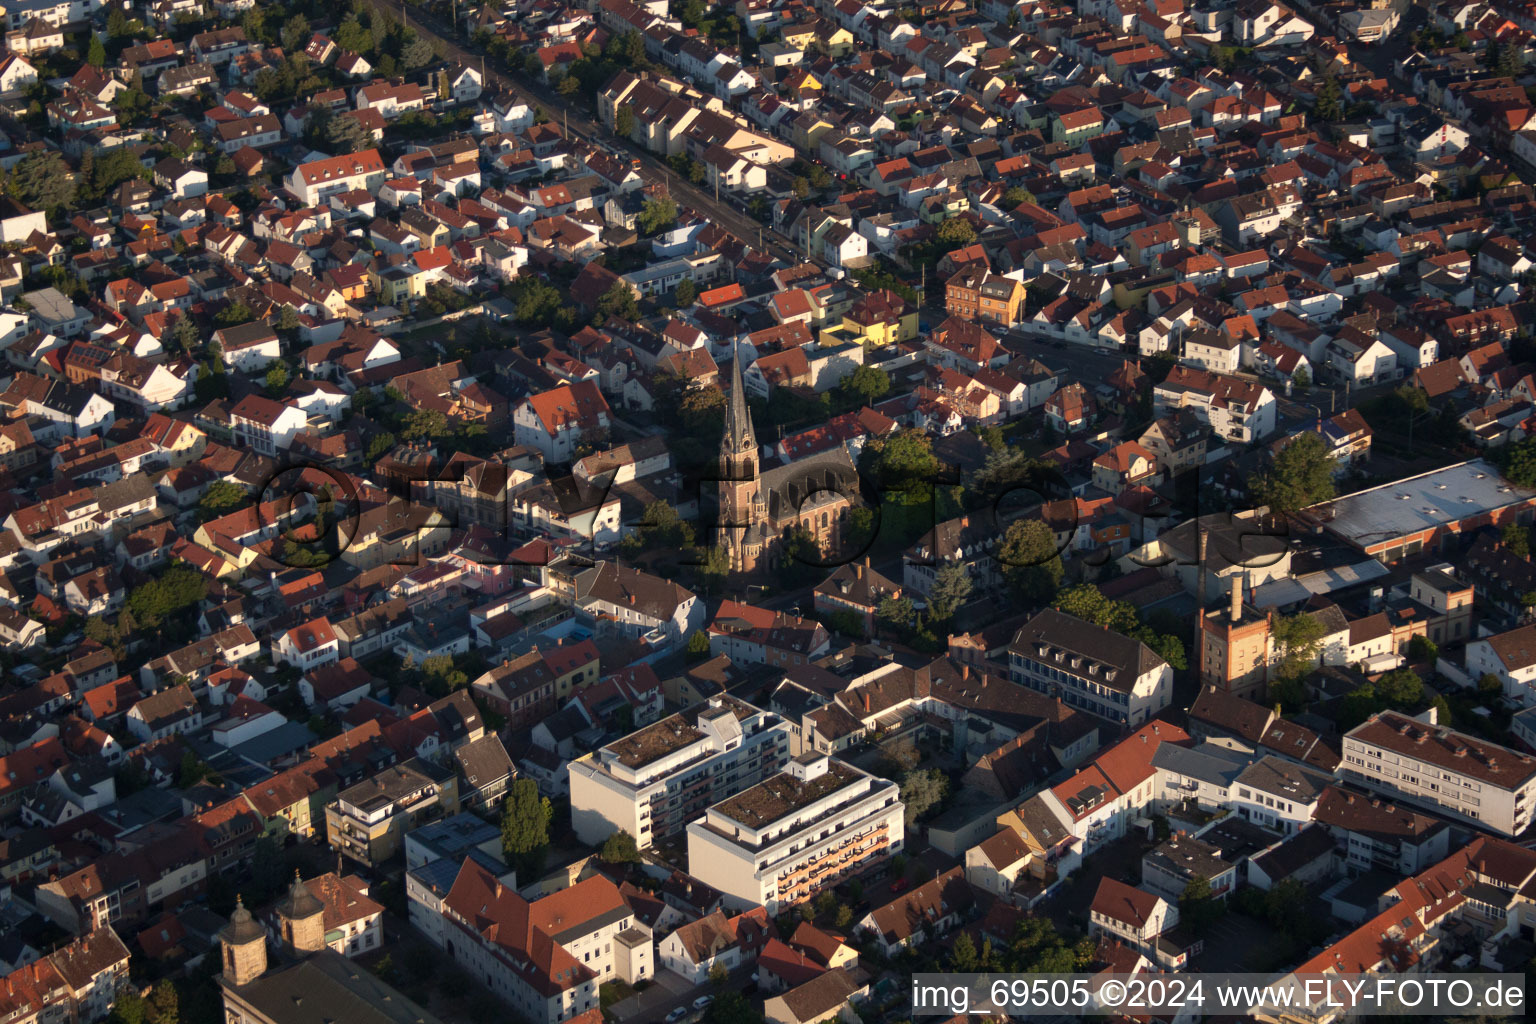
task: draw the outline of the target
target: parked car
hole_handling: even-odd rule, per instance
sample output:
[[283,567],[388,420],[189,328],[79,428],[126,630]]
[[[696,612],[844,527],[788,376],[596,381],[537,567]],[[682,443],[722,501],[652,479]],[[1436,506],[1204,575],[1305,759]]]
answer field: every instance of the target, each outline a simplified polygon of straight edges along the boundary
[[710,994],[705,994],[695,999],[692,1004],[693,1009],[698,1010],[704,1010],[713,1002],[714,996]]
[[688,1008],[684,1006],[678,1006],[668,1013],[665,1018],[666,1024],[675,1024],[683,1019],[689,1012]]

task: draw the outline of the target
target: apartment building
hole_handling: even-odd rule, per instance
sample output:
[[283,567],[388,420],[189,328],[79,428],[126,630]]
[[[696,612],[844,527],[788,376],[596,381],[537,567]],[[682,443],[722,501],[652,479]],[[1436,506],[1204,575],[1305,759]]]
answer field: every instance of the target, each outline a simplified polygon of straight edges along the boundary
[[1067,705],[1118,723],[1138,725],[1150,719],[1172,701],[1173,669],[1144,643],[1049,608],[1032,617],[1020,630],[1009,648],[1010,680],[1058,698]]
[[617,830],[627,831],[644,850],[658,838],[677,833],[708,808],[777,774],[789,759],[791,727],[783,718],[723,694],[712,698],[697,712],[673,715],[610,743],[569,763],[572,825],[583,842],[597,846]]
[[1026,288],[1021,280],[988,272],[984,267],[970,266],[958,272],[946,282],[946,310],[950,315],[969,320],[981,320],[1008,326],[1022,319],[1025,304]]
[[1536,792],[1536,758],[1420,719],[1389,711],[1376,714],[1345,736],[1342,767],[1345,780],[1451,817],[1469,821],[1483,828],[1512,837],[1531,824],[1533,797]]
[[329,845],[340,853],[370,867],[382,864],[400,850],[407,832],[424,824],[459,811],[457,778],[450,772],[445,772],[426,762],[414,758],[404,763],[387,767],[373,776],[341,792],[326,807],[326,820]]
[[296,166],[285,181],[288,188],[308,207],[334,194],[360,189],[376,192],[387,177],[387,169],[377,149],[368,149],[361,152],[313,160]]
[[1276,425],[1277,401],[1268,388],[1245,379],[1183,366],[1175,366],[1167,378],[1154,389],[1154,416],[1161,418],[1188,408],[1218,436],[1230,441],[1246,443],[1262,440],[1274,432]]
[[897,784],[809,751],[790,762],[786,770],[715,805],[688,826],[689,870],[695,877],[725,894],[726,902],[736,907],[763,906],[773,915],[786,906],[805,902],[832,886],[902,851],[904,843],[904,807]]

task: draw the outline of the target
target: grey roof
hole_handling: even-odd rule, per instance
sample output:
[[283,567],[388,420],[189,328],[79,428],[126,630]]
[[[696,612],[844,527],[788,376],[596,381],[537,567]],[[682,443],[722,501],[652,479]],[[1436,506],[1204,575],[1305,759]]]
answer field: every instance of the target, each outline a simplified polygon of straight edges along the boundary
[[1228,785],[1244,771],[1247,759],[1233,751],[1209,743],[1197,748],[1189,748],[1167,743],[1159,745],[1152,758],[1152,766],[1214,785],[1224,787]]
[[1309,825],[1253,859],[1253,863],[1264,871],[1271,880],[1281,880],[1322,857],[1331,856],[1336,848],[1328,827]]
[[1489,514],[1512,505],[1536,499],[1536,489],[1513,485],[1488,461],[1475,459],[1337,498],[1306,510],[1306,515],[1318,520],[1331,532],[1363,549],[1421,532]]
[[1091,677],[1112,689],[1131,691],[1140,676],[1166,663],[1144,643],[1119,633],[1052,609],[1045,609],[1029,620],[1019,631],[1009,649],[1033,658],[1048,662],[1059,650],[1069,662],[1077,659],[1081,664],[1071,670]]
[[727,408],[721,445],[723,454],[753,451],[756,447],[755,436],[744,391],[739,346],[733,351],[731,385],[727,400]]
[[1170,839],[1145,854],[1142,859],[1143,865],[1156,866],[1173,875],[1183,877],[1202,876],[1210,880],[1232,867],[1232,861],[1224,857],[1220,847],[1192,836],[1182,835]]
[[1300,802],[1311,802],[1317,800],[1322,792],[1333,780],[1328,776],[1293,762],[1274,756],[1267,755],[1243,771],[1238,777],[1239,784],[1249,786],[1270,795]]
[[351,1024],[438,1024],[440,1020],[371,973],[328,948],[300,962],[268,973],[243,986],[233,986],[224,980],[225,987],[240,1000],[249,1004],[263,1019],[288,1024],[332,1024],[341,1020]]
[[57,289],[52,286],[25,293],[24,297],[37,318],[49,323],[67,322],[87,315],[72,300]]

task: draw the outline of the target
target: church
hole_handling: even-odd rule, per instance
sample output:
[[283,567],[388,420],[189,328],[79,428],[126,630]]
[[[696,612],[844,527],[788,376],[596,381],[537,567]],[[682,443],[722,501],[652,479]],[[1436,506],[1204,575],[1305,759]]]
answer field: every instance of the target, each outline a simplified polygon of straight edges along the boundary
[[833,557],[848,516],[861,495],[857,470],[845,446],[840,443],[810,457],[762,471],[759,450],[745,394],[739,350],[734,356],[719,456],[719,508],[715,542],[729,553],[730,572],[746,574],[778,566],[778,547],[789,532],[800,527],[813,538],[830,566],[840,561]]
[[324,922],[324,906],[296,876],[292,889],[277,909],[281,966],[268,967],[268,933],[239,899],[229,922],[219,933],[222,972],[219,978],[227,1024],[442,1024],[438,1019],[365,969],[327,946]]

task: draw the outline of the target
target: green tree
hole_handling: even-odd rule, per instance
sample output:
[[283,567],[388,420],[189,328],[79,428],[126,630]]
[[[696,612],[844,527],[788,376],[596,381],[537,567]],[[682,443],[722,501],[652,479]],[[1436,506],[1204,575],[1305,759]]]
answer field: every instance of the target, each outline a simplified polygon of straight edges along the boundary
[[624,106],[618,109],[614,117],[614,133],[622,138],[633,139],[636,122],[632,108]]
[[301,53],[307,45],[312,34],[309,22],[302,14],[295,14],[283,24],[280,37],[284,48],[288,53]]
[[1313,110],[1314,117],[1320,122],[1331,123],[1342,119],[1344,112],[1342,102],[1342,91],[1331,68],[1324,72],[1316,91],[1316,100]]
[[1278,661],[1276,673],[1280,678],[1298,680],[1309,673],[1316,662],[1326,628],[1320,620],[1305,611],[1291,615],[1275,617],[1274,636]]
[[1501,530],[1501,541],[1505,548],[1519,558],[1529,559],[1531,554],[1530,543],[1530,528],[1512,521],[1504,525]]
[[401,435],[407,439],[425,438],[429,439],[447,436],[451,431],[445,414],[438,410],[425,408],[412,411],[406,418],[401,428]]
[[394,434],[386,431],[374,435],[370,440],[365,453],[365,460],[370,466],[374,464],[395,446],[396,438]]
[[1485,698],[1501,694],[1503,690],[1503,684],[1500,678],[1492,673],[1484,673],[1478,680],[1478,693]]
[[1416,673],[1406,668],[1398,668],[1384,674],[1374,683],[1377,696],[1391,707],[1400,710],[1413,710],[1423,701],[1424,689],[1422,681]]
[[965,602],[972,591],[973,583],[970,573],[965,565],[957,563],[948,563],[937,570],[929,596],[928,606],[934,618],[947,621]]
[[521,778],[513,781],[508,789],[501,820],[502,842],[506,862],[517,869],[520,884],[526,884],[540,876],[550,842],[549,827],[553,817],[553,809],[550,801],[539,794],[537,784],[533,779]]
[[1196,875],[1187,885],[1179,901],[1181,922],[1189,926],[1197,935],[1204,934],[1213,922],[1223,914],[1224,906],[1213,896],[1209,879],[1202,875]]
[[222,480],[212,483],[204,493],[197,506],[200,518],[205,522],[223,516],[245,505],[247,501],[247,494],[241,487],[231,482]]
[[1306,366],[1300,366],[1293,375],[1292,380],[1295,387],[1303,390],[1309,388],[1311,384],[1311,376]]
[[[147,1013],[144,998],[131,986],[126,986],[116,995],[108,1020],[109,1024],[146,1024]],[[119,790],[124,790],[120,783]],[[148,778],[145,774],[146,785]],[[140,773],[144,770],[140,767]]]
[[635,838],[625,830],[621,829],[605,839],[600,856],[606,863],[631,863],[638,862],[640,855]]
[[716,593],[723,587],[730,572],[729,552],[720,545],[712,544],[703,551],[704,561],[694,569],[700,585],[707,593]]
[[1126,633],[1134,629],[1138,623],[1134,608],[1129,603],[1112,601],[1104,596],[1096,585],[1084,583],[1063,589],[1055,598],[1052,604],[1058,610],[1099,626]]
[[182,313],[175,318],[162,340],[162,344],[167,344],[177,352],[191,353],[199,343],[200,337],[196,322],[190,314]]
[[274,398],[280,397],[286,390],[289,382],[289,371],[285,365],[279,362],[271,365],[265,376],[265,387],[268,394]]
[[105,47],[100,37],[92,33],[88,48],[86,60],[88,64],[98,68],[104,67],[107,57]]
[[889,596],[881,600],[877,610],[877,619],[885,627],[894,632],[901,633],[910,627],[913,619],[914,607],[910,598]]
[[674,507],[664,500],[659,499],[648,504],[643,511],[638,527],[630,536],[638,539],[643,538],[640,548],[686,549],[694,544],[694,531],[692,525],[680,517]]
[[146,1008],[146,1024],[179,1024],[180,1018],[179,998],[175,984],[168,979],[164,979],[154,985],[148,998]]
[[13,168],[7,181],[7,189],[23,203],[34,210],[45,211],[69,206],[73,203],[77,187],[75,177],[61,155],[55,151],[43,149],[35,151],[22,158]]
[[408,71],[427,66],[436,56],[429,40],[422,36],[413,33],[410,39],[402,45],[400,57],[402,63]]
[[1333,475],[1336,465],[1321,435],[1310,431],[1301,434],[1281,449],[1267,469],[1249,479],[1250,502],[1256,505],[1267,505],[1274,514],[1291,515],[1303,508],[1332,498],[1335,493]]
[[949,793],[949,778],[939,769],[926,770],[913,769],[906,772],[901,779],[900,794],[905,806],[905,821],[909,828],[913,826],[942,802]]
[[697,297],[697,288],[691,278],[683,278],[676,286],[674,295],[675,301],[679,309],[684,309],[693,305]]
[[950,944],[950,966],[955,972],[968,973],[975,972],[979,967],[979,958],[975,945],[968,932],[960,931]]
[[686,648],[686,654],[689,660],[697,661],[707,659],[711,650],[708,636],[705,632],[699,631],[691,634],[688,640]]
[[345,114],[341,116],[330,117],[324,124],[324,133],[327,146],[336,156],[360,152],[373,147],[373,140],[370,132],[358,118]]
[[596,319],[598,323],[604,323],[611,317],[634,322],[640,320],[640,313],[636,296],[630,286],[622,281],[617,281],[597,300],[596,311]]
[[947,251],[973,244],[977,238],[975,227],[969,219],[964,217],[952,217],[939,225],[935,235],[937,241]]
[[874,404],[884,398],[890,392],[891,382],[889,375],[878,367],[867,365],[861,365],[839,383],[838,390],[843,399],[844,403],[852,407],[861,407]]
[[1045,604],[1055,596],[1064,574],[1064,569],[1054,534],[1045,523],[1037,519],[1018,519],[1010,523],[996,556],[1004,567],[1004,575],[1020,598],[1032,604]]
[[1012,186],[1005,191],[1003,199],[1005,206],[1011,209],[1025,203],[1035,203],[1035,197],[1030,191],[1020,186]]
[[185,562],[176,562],[154,579],[140,585],[128,595],[126,606],[132,613],[136,621],[153,629],[166,619],[196,605],[206,594],[208,581],[206,577]]
[[1433,665],[1439,656],[1439,649],[1437,644],[1424,635],[1416,635],[1409,641],[1409,656],[1413,661],[1427,662]]
[[253,312],[249,306],[240,301],[231,301],[224,306],[214,318],[214,323],[219,327],[226,327],[239,326],[251,322],[254,316]]

